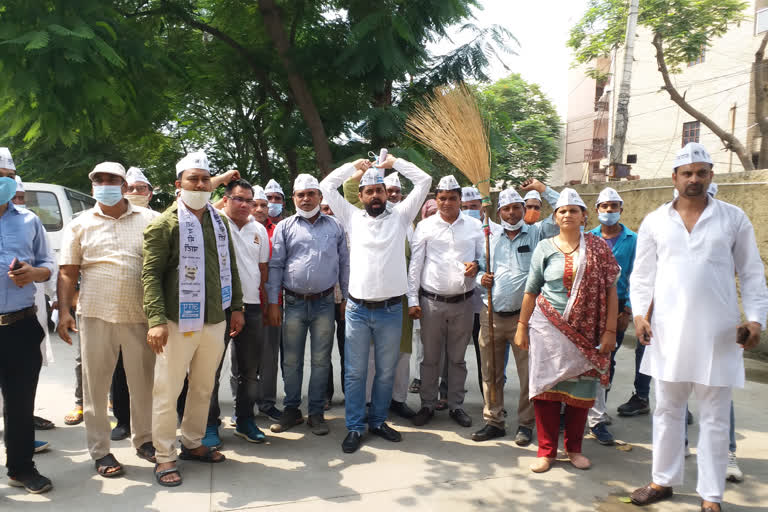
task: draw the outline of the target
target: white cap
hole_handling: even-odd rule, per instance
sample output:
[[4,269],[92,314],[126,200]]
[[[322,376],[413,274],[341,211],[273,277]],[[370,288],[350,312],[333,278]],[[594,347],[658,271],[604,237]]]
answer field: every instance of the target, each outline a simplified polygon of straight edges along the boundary
[[477,200],[482,200],[482,196],[477,188],[473,187],[462,187],[462,197],[460,201],[465,202]]
[[499,194],[497,211],[504,206],[514,203],[519,203],[524,204],[524,200],[515,189],[511,188],[507,188]]
[[402,189],[402,186],[397,172],[394,172],[384,178],[384,183],[386,187],[396,187]]
[[558,200],[554,208],[554,211],[563,206],[576,205],[586,209],[586,205],[585,204],[579,195],[574,189],[568,188],[564,188],[560,193]]
[[324,196],[321,200],[320,205],[322,206],[326,205],[327,207],[328,203]]
[[256,200],[262,200],[267,201],[267,198],[264,190],[261,186],[257,185],[253,185],[255,186],[252,186],[253,192],[253,199]]
[[441,191],[460,190],[461,188],[457,181],[453,175],[449,175],[441,178],[435,190]]
[[274,179],[270,179],[265,188],[264,189],[265,193],[278,193],[285,197],[284,191],[280,185]]
[[526,194],[523,199],[526,201],[530,199],[535,199],[540,201],[540,203],[542,199],[540,193],[536,190],[531,190],[526,193]]
[[130,167],[126,173],[126,180],[129,185],[132,184],[141,182],[146,184],[151,187],[151,184],[144,174],[143,175],[142,169],[135,167]]
[[360,182],[360,186],[364,186],[380,184],[384,184],[384,169],[375,167],[370,167],[363,175]]
[[595,206],[605,202],[620,202],[623,207],[623,200],[616,190],[610,187],[607,187],[601,191],[596,201]]
[[707,192],[711,197],[715,197],[718,191],[718,186],[715,182],[711,182],[708,188]]
[[294,182],[293,189],[294,192],[301,190],[315,189],[320,190],[319,183],[317,179],[313,176],[309,174],[299,174],[296,178]]
[[12,170],[16,170],[16,168],[12,157],[9,148],[5,147],[0,147],[0,168]]
[[17,187],[16,188],[16,192],[24,192],[24,187],[21,178],[17,175],[16,174],[15,179]]
[[707,163],[713,166],[713,162],[709,153],[702,144],[694,142],[690,142],[677,152],[674,162],[673,167],[675,169],[683,165],[699,162]]
[[92,179],[95,174],[99,173],[103,173],[116,175],[122,177],[124,180],[126,177],[126,173],[125,169],[121,164],[114,162],[103,162],[96,165],[93,170],[89,173],[88,178]]
[[204,152],[201,151],[197,152],[193,152],[188,154],[176,164],[176,173],[178,179],[182,172],[189,169],[201,169],[210,173],[209,161],[207,156]]

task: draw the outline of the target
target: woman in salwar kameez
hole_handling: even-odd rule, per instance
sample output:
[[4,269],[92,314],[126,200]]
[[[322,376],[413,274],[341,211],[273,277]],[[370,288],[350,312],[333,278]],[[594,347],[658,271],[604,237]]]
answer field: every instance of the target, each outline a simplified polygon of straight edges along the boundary
[[565,403],[565,425],[564,440],[565,450],[572,464],[579,469],[588,469],[591,463],[582,453],[582,443],[588,411],[594,404],[598,383],[608,385],[610,354],[615,347],[615,329],[618,306],[616,284],[620,269],[609,247],[601,238],[579,230],[586,220],[586,206],[574,190],[564,188],[556,205],[554,217],[560,228],[559,235],[540,242],[533,253],[515,341],[519,347],[530,350],[529,365],[529,380],[530,397],[534,403],[539,444],[538,459],[530,466],[533,472],[546,472],[557,457],[561,407]]

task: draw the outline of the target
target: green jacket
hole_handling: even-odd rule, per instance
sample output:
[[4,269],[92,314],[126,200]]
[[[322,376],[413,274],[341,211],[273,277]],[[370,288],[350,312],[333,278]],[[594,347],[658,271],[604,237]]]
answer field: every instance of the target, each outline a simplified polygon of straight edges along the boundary
[[[179,315],[179,285],[178,272],[180,248],[179,239],[179,226],[177,203],[175,202],[169,208],[147,226],[144,232],[143,261],[142,281],[144,290],[143,306],[150,327],[166,324],[169,320],[178,323]],[[207,209],[203,215],[202,225],[205,255],[205,288],[204,323],[213,324],[225,321],[226,317],[222,305],[218,258],[215,233],[212,220]],[[240,310],[243,306],[241,285],[237,268],[235,252],[227,217],[222,216],[229,238],[229,251],[231,264],[232,292],[231,311]]]

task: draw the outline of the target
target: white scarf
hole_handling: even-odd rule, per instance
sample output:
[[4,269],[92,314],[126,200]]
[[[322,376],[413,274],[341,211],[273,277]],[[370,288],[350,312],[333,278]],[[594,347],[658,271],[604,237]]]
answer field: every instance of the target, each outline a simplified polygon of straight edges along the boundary
[[[205,283],[205,252],[202,225],[181,200],[178,200],[179,232],[180,240],[179,273],[179,326],[181,332],[201,331],[204,323]],[[220,216],[209,202],[207,207],[213,222],[219,263],[222,305],[222,309],[230,308],[232,295],[231,280],[230,259],[227,230]]]

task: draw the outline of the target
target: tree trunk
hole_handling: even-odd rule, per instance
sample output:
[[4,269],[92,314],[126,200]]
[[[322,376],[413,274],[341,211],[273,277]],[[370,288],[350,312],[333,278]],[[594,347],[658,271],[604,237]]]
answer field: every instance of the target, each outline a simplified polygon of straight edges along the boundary
[[768,118],[766,114],[766,104],[768,101],[768,91],[765,79],[765,66],[764,55],[766,47],[768,44],[768,33],[766,33],[762,40],[758,50],[755,55],[755,61],[753,67],[753,84],[755,95],[755,113],[756,121],[759,127],[761,138],[760,149],[757,168],[768,168]]
[[286,163],[288,167],[290,184],[292,186],[295,179],[299,175],[298,160],[298,156],[295,149],[291,148],[285,150]]
[[258,0],[259,9],[262,15],[266,31],[274,45],[281,63],[285,71],[295,101],[304,118],[312,138],[318,166],[323,176],[327,174],[332,170],[333,160],[323,123],[306,82],[303,77],[297,70],[290,56],[290,43],[288,35],[284,29],[279,11],[273,0]]
[[[385,81],[383,89],[380,91],[373,94],[373,107],[383,109],[392,106],[392,80],[389,79]],[[382,147],[387,147],[388,142],[378,134],[378,130],[376,126],[371,126],[371,145],[375,152]]]
[[670,79],[669,72],[665,62],[661,35],[656,32],[652,43],[656,50],[656,57],[658,68],[664,81],[665,89],[668,93],[672,101],[679,105],[681,109],[705,125],[717,136],[722,140],[727,150],[735,152],[746,171],[755,170],[749,152],[738,138],[723,129],[707,116],[689,104],[681,94],[675,88]]
[[614,135],[610,150],[610,163],[617,164],[623,163],[623,153],[629,118],[628,109],[630,100],[634,45],[638,13],[638,6],[639,0],[632,0],[629,13],[625,41],[625,52],[623,66],[623,73],[618,98],[617,106],[615,116],[615,124]]

